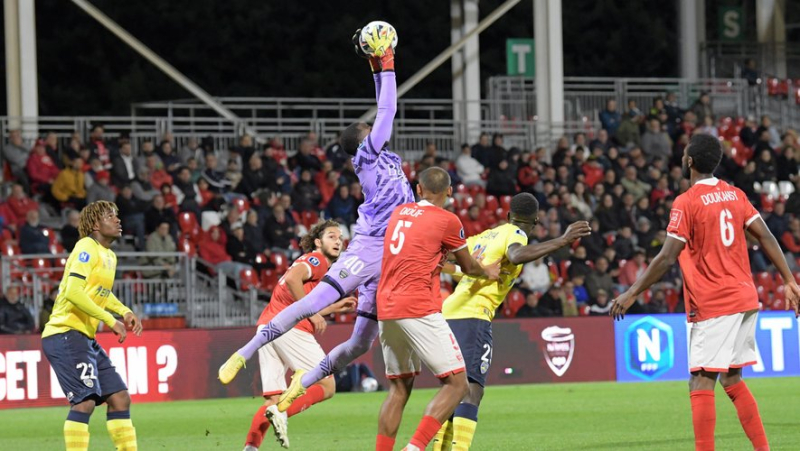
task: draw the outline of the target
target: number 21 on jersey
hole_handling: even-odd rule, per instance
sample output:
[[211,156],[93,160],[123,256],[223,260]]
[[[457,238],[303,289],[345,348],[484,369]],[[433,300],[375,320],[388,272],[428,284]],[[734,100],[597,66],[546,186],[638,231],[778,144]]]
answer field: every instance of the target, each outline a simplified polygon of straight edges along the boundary
[[391,253],[395,255],[399,254],[402,248],[405,241],[405,234],[403,230],[405,228],[410,228],[413,222],[409,221],[399,220],[396,225],[392,234],[389,248]]

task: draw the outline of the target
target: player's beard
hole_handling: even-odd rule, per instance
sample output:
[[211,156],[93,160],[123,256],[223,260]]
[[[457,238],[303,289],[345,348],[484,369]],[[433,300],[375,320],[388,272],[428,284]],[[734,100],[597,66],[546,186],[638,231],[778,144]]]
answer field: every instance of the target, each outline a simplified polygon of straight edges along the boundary
[[684,159],[682,162],[682,174],[684,178],[689,179],[690,179],[691,174],[690,169],[686,161]]

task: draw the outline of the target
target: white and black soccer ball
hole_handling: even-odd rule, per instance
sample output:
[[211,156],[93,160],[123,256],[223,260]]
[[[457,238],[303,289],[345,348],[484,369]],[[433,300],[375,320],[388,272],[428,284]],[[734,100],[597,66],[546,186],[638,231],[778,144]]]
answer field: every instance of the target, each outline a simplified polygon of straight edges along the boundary
[[373,30],[377,29],[379,35],[384,35],[393,31],[395,31],[394,38],[392,42],[392,49],[396,48],[398,41],[398,37],[396,31],[393,26],[385,21],[372,21],[362,28],[359,37],[359,46],[364,53],[371,56],[373,55],[373,51],[366,40],[366,36],[372,35]]
[[361,384],[362,391],[366,393],[375,392],[378,390],[379,386],[378,382],[375,378],[371,377],[366,377],[362,379]]

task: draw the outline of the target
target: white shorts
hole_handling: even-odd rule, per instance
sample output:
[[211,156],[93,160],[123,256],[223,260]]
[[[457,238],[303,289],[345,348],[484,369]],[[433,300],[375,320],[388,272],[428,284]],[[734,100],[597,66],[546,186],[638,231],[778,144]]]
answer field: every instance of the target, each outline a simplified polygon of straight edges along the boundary
[[692,324],[689,341],[689,362],[690,372],[702,370],[713,372],[727,372],[731,368],[740,368],[757,363],[757,359],[755,339],[755,330],[758,310],[745,312],[713,318]]
[[[282,336],[262,347],[258,351],[263,396],[267,397],[282,393],[287,388],[286,379],[286,373],[290,370],[294,371],[298,369],[309,370],[314,368],[325,358],[325,353],[312,334],[293,328]],[[259,325],[259,330],[264,327]]]
[[420,318],[408,318],[392,320],[379,321],[380,329],[380,338],[386,369],[386,374],[388,379],[412,377],[420,373],[422,361],[438,379],[465,371],[464,359],[457,342],[449,326],[440,312]]

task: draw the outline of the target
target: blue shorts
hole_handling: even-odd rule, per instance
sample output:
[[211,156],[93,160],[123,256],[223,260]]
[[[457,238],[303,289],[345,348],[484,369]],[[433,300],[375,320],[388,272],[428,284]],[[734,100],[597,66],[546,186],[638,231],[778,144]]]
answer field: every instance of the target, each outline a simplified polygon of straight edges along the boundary
[[485,386],[486,377],[491,363],[493,348],[491,322],[479,319],[452,319],[447,321],[457,341],[463,355],[468,379],[470,383],[478,383],[481,387]]
[[42,339],[43,350],[52,367],[61,387],[69,402],[74,405],[93,398],[98,405],[104,403],[108,397],[117,392],[128,389],[113,365],[107,354],[96,341],[76,331],[69,331],[64,333],[49,336]]

